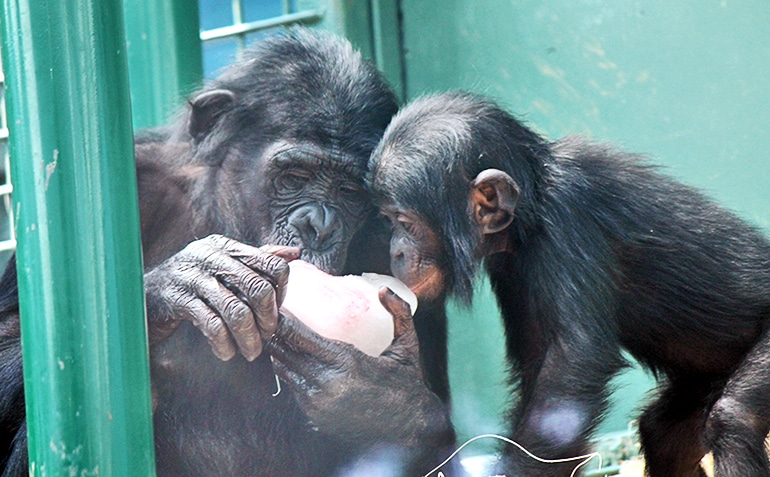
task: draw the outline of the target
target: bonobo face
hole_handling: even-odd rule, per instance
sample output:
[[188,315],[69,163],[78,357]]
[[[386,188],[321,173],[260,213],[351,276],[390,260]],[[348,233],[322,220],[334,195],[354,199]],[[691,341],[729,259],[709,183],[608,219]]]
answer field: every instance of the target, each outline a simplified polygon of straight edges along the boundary
[[193,146],[193,164],[201,165],[202,173],[194,185],[192,194],[197,216],[196,234],[218,233],[253,245],[274,244],[299,246],[303,257],[328,273],[336,274],[342,271],[353,235],[360,229],[373,208],[363,185],[368,158],[397,108],[395,97],[378,72],[345,42],[329,41],[305,31],[297,30],[259,43],[253,50],[246,50],[243,61],[233,65],[190,102],[189,133]]
[[495,168],[506,151],[498,146],[495,138],[501,137],[495,127],[482,128],[484,114],[469,97],[455,94],[418,99],[405,106],[391,121],[380,142],[370,157],[368,177],[370,187],[382,212],[394,224],[391,251],[392,270],[420,296],[436,297],[443,293],[452,294],[468,304],[472,300],[474,278],[486,256],[512,249],[510,229],[519,195],[519,187],[507,172]]
[[438,298],[444,291],[447,286],[446,280],[447,274],[444,263],[445,255],[441,242],[435,232],[429,228],[422,218],[415,211],[402,209],[392,205],[385,205],[381,207],[382,214],[390,221],[392,232],[390,248],[392,273],[409,287],[420,299],[431,300]]
[[301,258],[332,274],[339,273],[344,264],[351,239],[374,208],[364,190],[362,160],[339,154],[335,154],[312,143],[278,141],[268,146],[263,152],[259,169],[242,170],[237,165],[231,169],[225,165],[223,173],[252,175],[249,180],[236,182],[238,189],[234,194],[241,199],[233,204],[242,209],[236,212],[237,217],[253,217],[255,227],[242,232],[253,242],[297,246],[302,250]]

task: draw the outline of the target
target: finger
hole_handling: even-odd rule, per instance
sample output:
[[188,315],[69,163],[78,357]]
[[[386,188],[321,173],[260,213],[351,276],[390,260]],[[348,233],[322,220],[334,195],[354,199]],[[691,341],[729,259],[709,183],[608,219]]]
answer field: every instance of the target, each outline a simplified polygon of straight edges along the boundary
[[406,333],[414,332],[414,325],[409,304],[387,287],[381,287],[378,292],[380,301],[388,312],[393,316],[394,326],[394,336],[396,339],[400,336]]
[[281,381],[290,385],[296,391],[298,391],[298,396],[300,396],[308,393],[315,388],[314,384],[306,379],[300,374],[289,369],[280,359],[273,357],[272,363],[274,371]]
[[[268,246],[267,250],[280,252],[280,256],[223,236],[214,234],[204,238],[199,246],[204,250],[194,250],[203,263],[204,268],[216,274],[220,272],[227,273],[234,273],[243,277],[249,276],[248,272],[240,270],[237,264],[243,265],[256,274],[269,282],[275,289],[275,298],[278,307],[282,303],[285,296],[289,273],[288,263],[281,255],[291,257],[299,254],[299,249],[295,247],[279,246]],[[239,287],[240,278],[236,277],[230,284]],[[247,299],[251,297],[249,291],[238,288],[245,292]]]
[[[267,279],[275,290],[275,297],[278,307],[283,302],[286,292],[289,276],[289,269],[288,262],[282,256],[260,250],[253,253],[246,254],[242,249],[234,248],[225,250],[228,254],[242,263],[250,269]],[[290,257],[296,250],[296,255],[299,256],[299,249],[292,246],[289,255]]]
[[189,301],[184,307],[189,319],[201,332],[207,339],[215,356],[224,361],[228,361],[234,357],[236,353],[236,349],[231,337],[223,320],[207,306],[204,302],[196,298]]
[[[252,361],[262,353],[262,337],[255,321],[251,308],[215,278],[210,276],[205,276],[195,282],[194,292],[214,309],[224,321],[230,334],[235,341],[241,353],[248,361]],[[275,322],[272,327],[263,338],[268,340],[275,328]]]
[[248,298],[249,304],[256,315],[256,322],[261,332],[263,338],[266,340],[273,336],[277,328],[279,312],[276,295],[276,291],[269,282],[263,280],[259,280],[255,283],[249,281],[246,285],[246,295]]
[[[288,264],[279,257],[261,252],[255,248],[224,237],[220,235],[212,235],[188,245],[188,276],[184,281],[188,287],[193,288],[206,286],[205,280],[201,278],[207,274],[214,275],[216,279],[251,309],[253,321],[258,329],[262,339],[267,340],[274,332],[277,325],[278,313],[278,306],[273,282],[275,278],[270,276],[270,270],[264,271],[271,268],[283,283],[288,281]],[[223,318],[234,317],[235,331],[246,337],[243,343],[246,357],[253,358],[261,352],[261,341],[250,330],[250,324],[244,311],[236,310],[234,315],[229,315],[220,303],[215,304],[209,302]],[[230,254],[239,256],[246,252],[256,254],[258,259],[263,259],[264,263],[254,270]],[[216,297],[216,290],[208,292]],[[208,298],[209,294],[201,294]],[[240,333],[241,328],[246,330]]]
[[387,355],[400,360],[408,360],[413,361],[419,359],[419,344],[414,324],[409,305],[391,290],[386,287],[381,287],[378,293],[380,300],[383,305],[393,317],[394,327],[394,339],[390,346],[381,355]]
[[301,250],[299,247],[280,245],[266,245],[258,248],[262,252],[267,253],[278,256],[288,262],[298,259],[301,254]]
[[238,252],[247,255],[255,255],[259,253],[259,248],[255,246],[243,243],[219,234],[212,234],[201,240],[201,241],[207,244],[211,247],[222,251],[233,252]]
[[[216,262],[217,264],[212,272],[220,282],[241,300],[246,303],[253,313],[253,320],[264,340],[269,339],[276,330],[278,317],[278,311],[277,292],[272,281],[267,277],[256,272],[242,263],[221,252],[215,252],[210,258],[210,262]],[[286,268],[286,282],[288,279],[288,266],[283,260],[271,255],[262,254],[281,262]],[[243,323],[243,326],[248,326],[248,323]]]
[[[278,245],[267,245],[258,248],[214,233],[206,238],[212,248],[218,250],[239,261],[260,274],[264,274],[272,278],[274,274],[289,274],[285,263],[299,257],[301,250],[297,247]],[[277,275],[273,281],[277,281],[281,278]]]
[[316,333],[291,314],[282,310],[281,320],[274,336],[266,345],[272,355],[295,368],[306,367],[310,364],[321,366],[337,366],[345,363],[351,353],[357,353],[362,356],[366,356],[350,344],[324,338]]
[[[289,267],[280,262],[276,264],[268,264],[274,267],[271,272],[274,277],[276,290],[276,298],[278,306],[280,307],[285,297],[289,278]],[[279,245],[266,245],[261,247],[259,251],[282,258],[287,263],[299,258],[301,254],[301,250],[299,247]]]

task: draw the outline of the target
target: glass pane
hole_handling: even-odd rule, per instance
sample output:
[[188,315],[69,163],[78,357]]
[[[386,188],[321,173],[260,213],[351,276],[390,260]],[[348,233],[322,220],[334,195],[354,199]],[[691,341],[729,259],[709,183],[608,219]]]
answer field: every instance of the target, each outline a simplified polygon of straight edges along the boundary
[[3,139],[0,142],[0,185],[6,184],[9,182],[6,173],[6,168],[8,149],[8,144],[7,140]]
[[2,195],[0,198],[0,240],[5,241],[9,240],[13,237],[11,235],[9,211],[11,207],[11,195]]
[[324,2],[321,2],[321,0],[288,0],[289,4],[290,12],[297,12],[305,10],[316,9],[320,8]]
[[277,27],[266,30],[263,30],[251,33],[245,35],[245,43],[247,46],[252,44],[262,39],[275,35],[284,30],[284,27]]
[[225,38],[212,40],[203,43],[203,57],[204,79],[211,79],[215,77],[221,68],[230,64],[235,60],[238,48],[238,41],[236,37]]
[[5,122],[5,88],[4,86],[0,86],[0,128],[6,127]]
[[203,31],[208,30],[233,25],[232,0],[199,0],[200,27]]
[[276,17],[285,13],[283,7],[284,0],[242,0],[243,22],[251,22]]
[[0,267],[3,271],[5,269],[7,262],[10,258],[10,257],[13,253],[13,251],[3,251],[5,252],[0,252]]

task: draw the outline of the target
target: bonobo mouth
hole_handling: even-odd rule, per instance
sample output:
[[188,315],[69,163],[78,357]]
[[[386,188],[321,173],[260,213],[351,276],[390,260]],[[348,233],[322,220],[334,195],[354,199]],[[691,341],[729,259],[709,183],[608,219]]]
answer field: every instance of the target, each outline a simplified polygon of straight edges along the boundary
[[337,275],[341,273],[344,267],[347,256],[347,249],[351,241],[338,242],[320,249],[314,248],[305,244],[302,238],[296,234],[292,232],[292,227],[283,225],[273,232],[267,239],[265,243],[298,247],[301,251],[300,259],[310,263],[326,273],[333,275]]
[[331,275],[339,275],[341,272],[344,266],[346,254],[342,253],[343,247],[336,247],[329,251],[320,252],[312,249],[302,248],[302,245],[298,245],[301,249],[301,254],[299,258],[312,264],[321,270]]
[[443,275],[436,267],[431,267],[430,269],[416,276],[404,277],[395,275],[400,280],[421,300],[433,300],[439,297],[443,289]]
[[419,282],[408,284],[409,289],[419,298],[424,298],[424,294],[430,289],[430,281],[429,277],[424,279],[419,281]]

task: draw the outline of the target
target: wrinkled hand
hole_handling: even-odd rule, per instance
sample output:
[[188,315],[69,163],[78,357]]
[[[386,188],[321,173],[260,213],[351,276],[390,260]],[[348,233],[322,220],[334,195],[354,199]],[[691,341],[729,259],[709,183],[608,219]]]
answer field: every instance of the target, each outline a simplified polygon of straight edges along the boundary
[[392,443],[399,446],[439,447],[451,444],[454,437],[446,408],[437,396],[426,387],[420,365],[419,346],[408,305],[386,287],[379,292],[381,302],[393,316],[395,332],[393,343],[378,357],[369,356],[349,344],[326,339],[316,334],[296,318],[282,311],[282,318],[275,335],[266,347],[272,356],[276,373],[290,387],[303,410],[316,428],[359,448],[378,443]]
[[262,353],[263,342],[270,339],[277,327],[278,310],[284,298],[289,274],[288,262],[298,257],[300,250],[294,247],[270,246],[256,248],[219,235],[212,235],[190,243],[187,247],[145,274],[145,285],[150,343],[169,337],[183,321],[191,321],[208,340],[215,355],[222,360],[230,360],[238,351],[250,362]]

